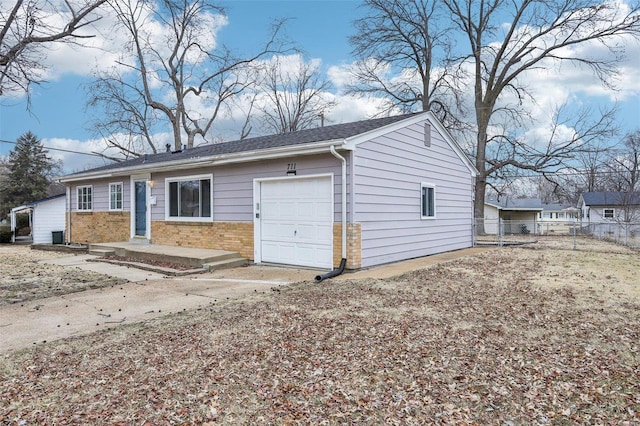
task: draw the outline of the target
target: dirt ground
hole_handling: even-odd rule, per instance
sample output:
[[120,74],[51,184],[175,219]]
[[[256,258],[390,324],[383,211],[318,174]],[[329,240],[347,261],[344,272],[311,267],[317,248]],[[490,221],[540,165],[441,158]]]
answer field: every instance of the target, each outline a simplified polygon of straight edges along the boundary
[[0,245],[0,305],[27,301],[91,289],[115,285],[125,282],[125,280],[110,277],[97,273],[55,265],[41,263],[42,260],[74,255],[73,254],[49,251],[33,250],[28,246],[12,245]]
[[496,249],[436,265],[388,279],[329,280],[319,284],[307,281],[208,308],[5,354],[0,361],[0,424],[380,424],[492,424],[511,425],[611,424],[632,425],[640,423],[640,253],[598,240],[582,240],[578,250],[571,250],[571,239],[553,238],[526,245]]

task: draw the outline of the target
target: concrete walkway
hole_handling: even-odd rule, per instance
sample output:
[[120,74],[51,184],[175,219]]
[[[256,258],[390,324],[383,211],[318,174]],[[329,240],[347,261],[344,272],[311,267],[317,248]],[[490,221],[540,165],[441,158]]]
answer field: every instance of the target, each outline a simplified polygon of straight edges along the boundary
[[[222,300],[242,297],[250,293],[268,291],[275,287],[301,281],[311,281],[317,275],[327,271],[267,266],[253,266],[223,270],[180,278],[164,277],[158,273],[104,263],[89,261],[96,256],[84,255],[59,258],[45,261],[51,263],[84,269],[130,280],[126,284],[4,306],[0,306],[0,352],[31,347],[49,341],[87,334],[106,328],[153,319],[167,314],[205,307]],[[487,248],[474,248],[391,264],[339,276],[333,279],[386,278],[437,263],[484,251]]]

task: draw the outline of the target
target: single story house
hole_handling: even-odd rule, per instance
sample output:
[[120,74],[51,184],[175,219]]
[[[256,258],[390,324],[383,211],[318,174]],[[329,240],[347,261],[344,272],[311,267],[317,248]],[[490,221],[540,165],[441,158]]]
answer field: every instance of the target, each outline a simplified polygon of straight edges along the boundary
[[583,223],[607,222],[619,221],[626,222],[640,222],[640,192],[585,192],[581,194],[578,203],[578,207],[581,213],[581,219]]
[[283,134],[258,137],[150,155],[65,176],[59,180],[67,186],[68,199],[66,241],[78,243],[100,243],[131,240],[157,244],[209,248],[235,251],[256,263],[273,263],[332,269],[344,261],[347,269],[355,269],[469,247],[473,244],[473,186],[477,172],[463,151],[432,113],[423,112],[322,127]]
[[569,234],[573,231],[575,226],[578,222],[580,214],[580,210],[576,207],[572,205],[556,203],[544,203],[542,205],[543,211],[539,212],[536,232],[539,234]]
[[537,198],[511,198],[503,195],[503,197],[487,198],[484,204],[485,209],[484,220],[484,232],[488,234],[498,234],[499,225],[502,221],[504,234],[525,234],[535,232],[537,217],[543,209],[541,200]]
[[[66,197],[64,193],[38,200],[25,205],[16,207],[11,210],[11,230],[13,235],[12,239],[15,243],[16,217],[17,213],[28,213],[30,216],[31,235],[33,244],[50,244],[54,243],[54,233],[59,233],[61,238],[65,228]],[[61,243],[63,238],[56,242]]]
[[538,220],[544,223],[557,223],[574,222],[579,218],[580,210],[572,205],[553,203],[542,204],[543,210],[539,213]]

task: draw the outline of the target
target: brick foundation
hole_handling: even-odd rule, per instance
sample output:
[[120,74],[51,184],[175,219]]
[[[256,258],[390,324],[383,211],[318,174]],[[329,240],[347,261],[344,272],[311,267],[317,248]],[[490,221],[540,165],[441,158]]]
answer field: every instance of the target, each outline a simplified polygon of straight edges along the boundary
[[65,234],[69,242],[82,244],[97,243],[129,241],[130,235],[130,212],[73,212],[71,215],[71,229],[69,229],[68,219]]
[[[193,222],[177,222],[151,221],[151,236],[153,244],[225,250],[238,252],[241,256],[251,260],[254,260],[254,228],[252,222],[215,222],[211,223]],[[130,237],[130,212],[73,212],[72,218],[71,234],[67,225],[66,235],[70,235],[70,242],[87,244],[94,243],[129,241]],[[348,223],[347,228],[347,269],[360,269],[362,264],[361,252],[361,225],[357,223]],[[334,267],[338,267],[341,259],[341,223],[334,223],[333,230],[333,259]]]
[[239,252],[242,257],[253,260],[254,256],[254,238],[252,222],[217,222],[209,223],[152,221],[151,230],[152,243],[156,244],[214,249]]

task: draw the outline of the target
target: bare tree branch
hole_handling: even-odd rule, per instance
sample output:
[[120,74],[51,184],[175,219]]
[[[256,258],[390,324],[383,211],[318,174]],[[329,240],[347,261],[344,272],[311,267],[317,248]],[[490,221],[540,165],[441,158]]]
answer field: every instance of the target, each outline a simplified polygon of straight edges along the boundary
[[[26,2],[22,0],[15,0],[14,7],[7,13],[0,11],[0,20],[2,24],[0,31],[0,96],[9,92],[24,92],[28,94],[30,85],[42,83],[41,73],[46,69],[44,62],[46,54],[46,48],[52,43],[75,43],[79,40],[94,37],[90,34],[81,34],[80,31],[102,18],[95,13],[107,0],[92,0],[77,4],[69,1],[59,2],[44,0],[34,0]],[[63,16],[62,25],[54,23],[50,16]]]
[[274,57],[269,61],[265,62],[262,67],[262,75],[259,85],[261,102],[255,106],[262,112],[262,120],[266,128],[275,133],[286,133],[318,126],[324,116],[335,106],[335,102],[326,99],[324,95],[330,87],[329,81],[321,78],[319,64],[310,61],[306,63],[300,55],[285,57]]
[[[224,10],[205,0],[161,0],[158,7],[150,7],[144,2],[125,0],[111,4],[118,18],[118,31],[125,31],[129,37],[129,44],[125,46],[120,64],[110,72],[101,71],[97,73],[98,85],[106,90],[89,105],[107,109],[119,107],[122,113],[110,116],[118,119],[104,121],[99,127],[130,135],[138,140],[134,148],[122,147],[123,156],[131,155],[127,149],[140,153],[157,151],[157,142],[152,140],[153,131],[169,128],[175,150],[194,146],[197,137],[207,142],[213,125],[234,98],[256,83],[251,71],[251,65],[256,61],[283,50],[280,33],[283,22],[275,23],[262,47],[255,53],[246,57],[238,57],[220,42],[218,32],[224,18]],[[159,33],[151,28],[162,28]],[[112,143],[110,148],[118,148]]]

